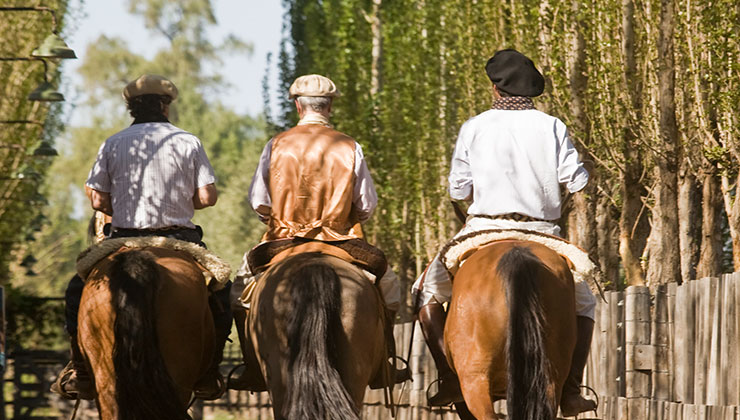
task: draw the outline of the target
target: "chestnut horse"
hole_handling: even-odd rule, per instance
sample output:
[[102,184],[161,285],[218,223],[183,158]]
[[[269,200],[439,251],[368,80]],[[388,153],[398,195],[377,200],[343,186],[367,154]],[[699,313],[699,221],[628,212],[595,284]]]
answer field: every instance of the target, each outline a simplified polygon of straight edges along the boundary
[[277,263],[265,272],[255,288],[247,322],[252,342],[271,397],[275,419],[301,420],[306,419],[337,420],[358,419],[367,385],[376,375],[386,359],[382,298],[378,290],[357,267],[339,258],[315,252],[305,252],[291,256]]
[[516,420],[535,420],[552,419],[556,417],[562,387],[567,377],[576,340],[576,324],[573,276],[564,258],[546,246],[533,242],[514,240],[506,240],[483,246],[466,260],[454,277],[452,298],[445,328],[445,341],[449,362],[458,375],[463,396],[469,410],[479,420],[497,419],[493,406],[494,401],[506,398],[508,418]]
[[96,264],[87,278],[80,303],[78,340],[82,351],[89,363],[97,391],[97,403],[101,420],[170,420],[189,419],[187,408],[194,385],[208,367],[214,351],[214,325],[207,301],[208,295],[202,267],[198,266],[187,253],[170,249],[149,247],[124,250],[110,255]]

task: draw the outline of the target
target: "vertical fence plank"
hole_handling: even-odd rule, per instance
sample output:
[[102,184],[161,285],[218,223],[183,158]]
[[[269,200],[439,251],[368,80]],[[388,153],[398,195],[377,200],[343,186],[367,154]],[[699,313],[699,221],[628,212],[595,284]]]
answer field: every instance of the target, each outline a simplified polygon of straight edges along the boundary
[[646,354],[650,341],[650,298],[649,289],[644,286],[631,286],[626,289],[624,309],[625,319],[624,327],[625,335],[625,368],[626,390],[625,397],[630,398],[645,398],[650,396],[650,372],[653,367]]
[[671,399],[671,383],[669,341],[670,332],[668,310],[668,286],[664,284],[658,286],[656,292],[654,302],[652,330],[650,340],[654,350],[654,364],[652,374],[652,386],[651,395],[653,399],[666,401]]
[[737,378],[740,373],[737,365],[733,359],[738,350],[737,345],[737,331],[735,328],[736,317],[735,294],[735,275],[726,275],[722,278],[720,294],[721,293],[723,305],[719,312],[721,317],[719,353],[720,357],[719,366],[719,382],[720,388],[718,405],[734,405],[738,403],[735,397],[737,393]]
[[[740,273],[735,273],[732,275],[734,287],[734,298],[731,304],[734,311],[734,320],[729,321],[732,323],[735,332],[732,336],[731,342],[727,343],[734,351],[728,354],[731,359],[730,363],[734,364],[735,373],[734,377],[729,378],[733,382],[731,387],[733,394],[731,397],[731,404],[738,406],[740,406],[740,350],[738,350],[740,343],[740,310],[737,309],[740,304]],[[737,418],[740,418],[740,414],[739,413]]]
[[697,281],[689,281],[678,287],[676,291],[676,307],[681,309],[677,310],[676,319],[676,334],[674,352],[674,356],[676,372],[675,385],[677,402],[690,403],[694,403],[694,371],[695,345],[695,323],[696,305],[695,294]]
[[721,377],[722,379],[721,366],[720,341],[722,334],[721,328],[722,292],[722,278],[710,278],[710,302],[709,314],[710,318],[709,345],[709,359],[707,369],[707,395],[705,404],[710,405],[719,405],[723,404],[721,393]]
[[668,330],[669,334],[668,349],[668,367],[670,374],[670,388],[669,401],[676,401],[676,388],[675,390],[676,372],[675,350],[676,344],[676,336],[677,332],[676,327],[676,298],[678,283],[668,283],[667,301],[668,311]]
[[710,303],[711,295],[710,288],[711,286],[709,277],[697,281],[696,296],[697,305],[695,322],[696,324],[696,350],[694,360],[694,404],[705,404],[706,400],[707,371],[708,365],[708,354],[710,347],[710,339],[709,335],[710,327]]

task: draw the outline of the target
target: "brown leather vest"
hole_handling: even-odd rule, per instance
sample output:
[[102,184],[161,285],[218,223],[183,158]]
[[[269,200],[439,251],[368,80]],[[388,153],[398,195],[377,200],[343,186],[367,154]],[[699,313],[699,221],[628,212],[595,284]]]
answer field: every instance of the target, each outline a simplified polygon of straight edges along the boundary
[[298,126],[279,134],[273,138],[270,161],[269,184],[272,206],[268,229],[262,240],[298,237],[328,241],[335,241],[362,237],[361,227],[352,205],[355,176],[354,172],[355,158],[355,142],[351,137],[323,125],[309,124]]

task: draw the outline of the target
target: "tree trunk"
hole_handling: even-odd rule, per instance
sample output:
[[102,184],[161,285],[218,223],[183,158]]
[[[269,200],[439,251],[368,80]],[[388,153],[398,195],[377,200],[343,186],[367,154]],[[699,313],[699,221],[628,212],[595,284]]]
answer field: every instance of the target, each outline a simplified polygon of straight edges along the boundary
[[612,290],[616,290],[619,285],[619,258],[617,248],[617,228],[614,223],[615,217],[614,213],[615,209],[608,198],[602,197],[598,202],[596,208],[597,237],[598,245],[598,262],[605,279],[606,287]]
[[702,204],[701,243],[699,260],[696,272],[696,278],[716,276],[722,272],[722,233],[721,229],[722,205],[723,207],[721,189],[716,173],[716,168],[711,164],[707,162],[702,182]]
[[643,169],[642,160],[642,152],[637,134],[639,129],[638,124],[640,118],[642,87],[641,80],[637,74],[634,25],[634,4],[632,0],[622,0],[623,18],[622,22],[623,36],[622,49],[625,65],[623,79],[629,99],[628,109],[636,116],[626,118],[625,125],[622,129],[622,155],[624,163],[621,173],[621,185],[622,205],[619,223],[619,252],[625,272],[626,284],[631,285],[644,285],[644,274],[640,259],[644,249],[649,229],[647,225],[645,212],[643,208],[643,198],[647,192],[642,182]]
[[683,160],[679,180],[679,191],[678,204],[679,226],[679,238],[681,261],[681,278],[687,281],[692,279],[696,279],[697,266],[699,259],[699,249],[701,242],[699,236],[703,225],[701,215],[701,190],[698,185],[698,182],[686,160]]
[[659,125],[662,148],[656,152],[656,173],[655,204],[653,211],[653,227],[650,240],[650,258],[647,275],[647,283],[651,288],[663,283],[680,281],[680,261],[679,248],[676,238],[678,238],[677,177],[677,164],[680,151],[678,143],[678,132],[675,111],[675,66],[673,37],[675,25],[675,13],[673,0],[661,0],[661,7],[657,46],[658,50]]
[[[578,18],[575,25],[575,32],[571,47],[570,78],[571,96],[571,110],[573,114],[573,126],[571,132],[583,144],[588,146],[591,142],[588,117],[585,111],[584,101],[588,81],[586,66],[586,45],[583,33],[584,23],[582,18]],[[573,197],[572,204],[572,211],[569,212],[567,226],[567,239],[584,249],[594,258],[599,254],[597,233],[596,210],[596,172],[590,174],[589,183],[585,189]],[[573,16],[579,16],[580,1],[573,1],[572,6]],[[594,160],[587,151],[579,150],[582,160]]]

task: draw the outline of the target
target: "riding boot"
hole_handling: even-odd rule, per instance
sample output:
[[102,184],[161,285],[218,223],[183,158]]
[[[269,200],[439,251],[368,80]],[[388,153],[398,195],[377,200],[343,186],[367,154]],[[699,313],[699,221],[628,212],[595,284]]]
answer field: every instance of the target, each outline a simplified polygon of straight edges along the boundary
[[384,332],[388,358],[384,362],[386,366],[378,371],[374,378],[370,381],[369,386],[372,389],[381,389],[389,386],[385,372],[389,372],[389,378],[392,378],[394,384],[399,384],[411,379],[411,373],[408,366],[402,369],[398,369],[395,365],[388,360],[396,360],[396,351],[395,340],[393,331],[395,316],[395,312],[388,309],[384,308],[385,315]]
[[243,308],[242,310],[234,310],[233,314],[236,325],[240,346],[245,364],[245,368],[239,377],[233,378],[228,378],[227,389],[244,390],[254,392],[260,392],[267,391],[267,387],[257,360],[254,347],[248,334],[247,326],[248,310]]
[[60,373],[57,379],[52,385],[50,390],[66,399],[73,400],[81,399],[90,400],[95,399],[96,393],[95,387],[92,379],[89,373],[83,356],[78,346],[76,337],[70,337],[70,348],[71,360]]
[[231,282],[228,282],[223,288],[210,294],[209,299],[209,305],[214,322],[215,336],[215,344],[213,358],[210,366],[198,382],[194,385],[194,394],[196,398],[207,400],[214,400],[220,398],[226,390],[226,382],[218,369],[223,357],[223,352],[226,342],[231,331],[232,319],[231,311],[229,309],[229,297]]
[[569,374],[563,387],[560,405],[562,415],[565,417],[571,417],[583,412],[592,411],[596,409],[596,404],[593,400],[587,399],[582,397],[580,391],[584,368],[588,357],[594,325],[594,321],[587,317],[577,316],[577,339]]
[[439,406],[448,405],[455,402],[463,401],[462,395],[458,378],[449,365],[446,358],[444,348],[444,326],[446,318],[446,314],[441,303],[434,301],[423,306],[419,312],[419,316],[420,326],[431,354],[439,373],[439,384],[437,393],[428,398],[429,405],[434,406]]

